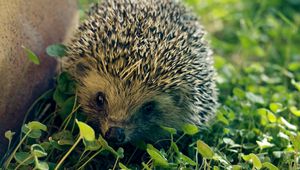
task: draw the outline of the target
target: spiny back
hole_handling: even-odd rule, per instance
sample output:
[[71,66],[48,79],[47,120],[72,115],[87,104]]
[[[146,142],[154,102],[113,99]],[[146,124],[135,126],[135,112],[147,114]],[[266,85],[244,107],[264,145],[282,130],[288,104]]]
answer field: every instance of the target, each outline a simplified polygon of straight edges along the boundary
[[[216,95],[213,62],[210,49],[203,38],[204,34],[202,27],[195,16],[188,11],[181,5],[171,0],[106,0],[97,5],[93,6],[89,12],[88,17],[79,28],[73,40],[69,46],[69,58],[66,66],[69,70],[84,70],[81,72],[86,72],[95,69],[100,73],[117,77],[130,86],[131,82],[139,81],[149,89],[165,91],[172,89],[179,89],[187,93],[189,97],[187,102],[191,104],[191,109],[201,114],[203,120],[208,115],[214,112],[216,105]],[[80,82],[81,77],[85,77],[84,73],[80,74],[77,72],[76,79]]]

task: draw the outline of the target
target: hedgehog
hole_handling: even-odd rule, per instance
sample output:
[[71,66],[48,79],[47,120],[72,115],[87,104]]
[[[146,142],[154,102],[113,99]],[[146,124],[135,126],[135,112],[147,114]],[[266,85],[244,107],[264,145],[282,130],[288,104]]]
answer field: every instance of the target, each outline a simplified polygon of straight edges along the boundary
[[161,127],[170,127],[180,130],[184,124],[192,124],[202,127],[213,117],[217,104],[217,92],[215,84],[215,70],[213,66],[212,51],[204,37],[206,33],[196,17],[182,4],[174,0],[104,0],[98,4],[93,5],[87,13],[87,17],[78,28],[71,42],[67,45],[68,53],[62,67],[75,79],[79,103],[90,121],[97,125],[100,134],[110,141],[120,144],[138,140],[151,141],[156,141],[168,135]]

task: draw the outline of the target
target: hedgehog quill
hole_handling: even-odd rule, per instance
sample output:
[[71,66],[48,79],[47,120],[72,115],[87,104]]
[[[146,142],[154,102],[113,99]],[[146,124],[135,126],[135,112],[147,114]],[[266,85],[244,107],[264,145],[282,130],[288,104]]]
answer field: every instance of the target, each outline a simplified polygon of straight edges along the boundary
[[155,141],[163,137],[165,133],[160,126],[165,126],[180,129],[183,124],[191,123],[200,127],[214,115],[217,104],[217,96],[215,84],[215,74],[211,49],[204,39],[205,32],[195,16],[188,11],[182,4],[172,0],[105,0],[98,4],[94,5],[88,13],[87,19],[81,24],[68,47],[68,55],[64,61],[64,67],[72,76],[76,80],[79,102],[90,121],[97,125],[100,131],[108,140],[118,143],[123,143],[135,140],[144,140]]

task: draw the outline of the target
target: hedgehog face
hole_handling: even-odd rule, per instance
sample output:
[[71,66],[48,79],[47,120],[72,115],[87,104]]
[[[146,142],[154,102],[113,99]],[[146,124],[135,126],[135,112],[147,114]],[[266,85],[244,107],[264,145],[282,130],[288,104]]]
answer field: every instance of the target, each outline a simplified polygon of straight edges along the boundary
[[182,115],[182,113],[187,111],[184,108],[182,100],[178,100],[180,96],[169,93],[150,90],[146,86],[139,82],[128,84],[118,78],[114,77],[94,71],[90,71],[82,80],[81,84],[78,88],[80,102],[84,110],[92,122],[97,122],[97,126],[103,136],[112,141],[118,143],[122,143],[134,140],[156,140],[166,135],[160,126],[166,126],[175,128],[179,128],[186,120]]

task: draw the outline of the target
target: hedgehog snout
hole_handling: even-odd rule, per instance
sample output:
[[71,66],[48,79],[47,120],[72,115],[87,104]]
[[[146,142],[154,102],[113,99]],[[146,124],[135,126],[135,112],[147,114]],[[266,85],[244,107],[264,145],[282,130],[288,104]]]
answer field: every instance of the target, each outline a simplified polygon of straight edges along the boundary
[[110,141],[114,143],[120,143],[124,142],[125,138],[125,136],[124,129],[120,127],[110,127],[106,133],[105,134],[105,138],[109,141]]

